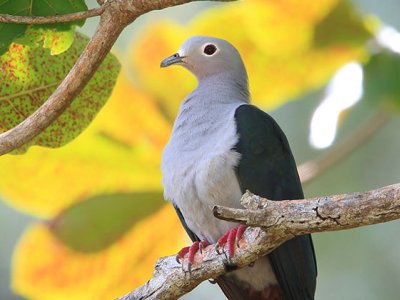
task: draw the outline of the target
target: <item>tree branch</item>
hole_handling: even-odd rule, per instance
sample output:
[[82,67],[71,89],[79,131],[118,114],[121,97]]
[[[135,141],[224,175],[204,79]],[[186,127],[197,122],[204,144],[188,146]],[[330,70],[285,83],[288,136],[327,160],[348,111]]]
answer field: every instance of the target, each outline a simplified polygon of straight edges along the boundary
[[[267,254],[287,240],[297,235],[327,231],[334,231],[386,222],[400,218],[400,183],[363,193],[358,193],[320,197],[298,200],[272,201],[259,197],[247,191],[240,202],[248,209],[236,209],[219,206],[214,207],[214,215],[221,219],[245,224],[251,226],[260,226],[247,229],[234,256],[229,263],[242,267],[250,264],[258,258]],[[203,281],[211,278],[215,278],[225,273],[225,266],[228,262],[224,254],[218,255],[212,245],[203,250],[203,255],[197,255],[190,274],[177,263],[174,256],[158,259],[153,276],[146,284],[119,298],[121,300],[175,299],[190,291]]]
[[[96,32],[79,58],[69,73],[58,87],[42,106],[37,109],[34,113],[12,129],[0,134],[0,155],[5,154],[27,143],[49,126],[52,122],[58,118],[72,102],[75,98],[84,88],[108,53],[123,29],[141,15],[152,10],[156,10],[199,0],[155,0],[151,1],[139,0],[108,0],[103,3],[104,11],[102,12],[99,25]],[[223,1],[233,1],[231,0],[220,0]]]
[[100,7],[91,9],[90,10],[73,13],[63,15],[45,16],[20,16],[5,14],[0,14],[0,23],[28,24],[47,24],[67,22],[85,19],[92,17],[101,15],[104,12],[105,6]]

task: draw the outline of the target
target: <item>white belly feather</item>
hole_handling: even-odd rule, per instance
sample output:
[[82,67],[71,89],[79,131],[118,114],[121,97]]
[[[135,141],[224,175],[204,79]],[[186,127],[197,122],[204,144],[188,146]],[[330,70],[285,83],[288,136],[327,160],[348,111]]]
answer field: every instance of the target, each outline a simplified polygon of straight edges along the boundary
[[162,165],[164,191],[165,197],[178,206],[182,213],[188,226],[198,237],[214,243],[224,233],[235,226],[235,224],[217,219],[212,215],[212,209],[216,204],[234,207],[240,207],[241,191],[236,177],[234,168],[238,163],[240,154],[231,149],[237,144],[236,128],[234,122],[234,109],[231,114],[231,118],[213,126],[213,132],[207,132],[207,137],[200,135],[201,123],[194,129],[189,130],[193,133],[186,141],[182,142],[183,132],[175,131],[171,137],[170,141],[164,150]]

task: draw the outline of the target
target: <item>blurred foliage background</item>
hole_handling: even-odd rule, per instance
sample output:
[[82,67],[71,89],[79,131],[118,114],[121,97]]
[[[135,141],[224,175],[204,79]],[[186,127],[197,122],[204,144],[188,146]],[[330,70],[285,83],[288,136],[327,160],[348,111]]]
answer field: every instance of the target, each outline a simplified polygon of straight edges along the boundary
[[[248,0],[235,3],[199,2],[148,14],[126,29],[119,39],[113,51],[122,67],[111,96],[104,105],[119,68],[111,56],[107,63],[113,74],[102,73],[83,99],[76,102],[85,105],[87,99],[96,99],[90,111],[75,118],[81,107],[70,108],[69,116],[34,143],[52,147],[67,144],[59,148],[32,147],[23,154],[9,154],[0,158],[0,279],[0,299],[110,299],[122,294],[145,282],[151,275],[157,257],[173,254],[189,242],[171,206],[163,201],[159,164],[162,149],[166,142],[180,101],[195,85],[195,80],[182,68],[158,69],[161,59],[173,53],[188,36],[198,34],[213,35],[227,39],[238,47],[248,68],[253,102],[273,115],[286,133],[301,171],[313,177],[315,164],[301,165],[306,162],[332,161],[325,172],[321,172],[303,185],[307,196],[346,193],[371,189],[400,181],[399,137],[400,67],[400,35],[396,30],[400,25],[398,1],[348,1]],[[346,231],[314,235],[319,270],[317,299],[400,299],[400,227],[398,221],[385,224]],[[47,46],[55,56],[40,47],[41,64],[78,51],[84,37],[73,38],[68,28],[57,28],[67,42],[63,45],[54,45],[54,36],[41,27],[38,32],[48,40]],[[225,299],[217,287],[204,283],[183,299]],[[68,123],[75,131],[66,140],[50,142],[46,139],[59,129]],[[15,121],[6,106],[2,101],[0,109],[2,130]],[[96,19],[87,21],[79,31],[91,36],[96,25]],[[8,53],[2,56],[3,65],[14,61],[15,57]],[[0,100],[13,93],[8,90],[0,88]],[[22,99],[24,106],[29,113],[32,102]],[[25,76],[31,81],[40,77],[36,73]],[[22,44],[33,47],[36,42],[20,40]],[[56,70],[54,77],[62,77],[62,71]],[[96,84],[109,82],[96,91]],[[336,156],[344,151],[350,152],[342,158]],[[50,89],[39,95],[44,100]],[[95,6],[95,1],[86,1],[89,7]],[[356,150],[348,149],[353,143]]]

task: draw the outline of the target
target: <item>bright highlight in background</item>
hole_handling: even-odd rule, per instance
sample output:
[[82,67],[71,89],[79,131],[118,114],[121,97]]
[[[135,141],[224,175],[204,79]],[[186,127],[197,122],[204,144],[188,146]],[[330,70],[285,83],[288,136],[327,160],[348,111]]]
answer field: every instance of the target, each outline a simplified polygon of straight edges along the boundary
[[394,52],[399,53],[400,53],[400,34],[397,30],[392,27],[388,26],[385,26],[377,32],[376,41],[383,47],[387,48]]
[[[330,147],[334,141],[336,134],[338,119],[341,111],[350,107],[360,100],[363,92],[362,84],[363,78],[363,71],[361,65],[356,62],[351,62],[337,71],[327,88],[325,97],[315,111],[311,120],[309,141],[312,146],[320,149]],[[378,32],[375,40],[379,46],[389,49],[394,52],[400,53],[400,32],[389,26],[383,26]]]
[[361,65],[356,62],[352,62],[347,64],[337,71],[327,88],[325,97],[314,113],[310,125],[310,133],[309,140],[312,146],[320,149],[329,147],[333,142],[335,138],[338,120],[340,112],[352,106],[361,99],[363,88],[362,89],[363,71]]

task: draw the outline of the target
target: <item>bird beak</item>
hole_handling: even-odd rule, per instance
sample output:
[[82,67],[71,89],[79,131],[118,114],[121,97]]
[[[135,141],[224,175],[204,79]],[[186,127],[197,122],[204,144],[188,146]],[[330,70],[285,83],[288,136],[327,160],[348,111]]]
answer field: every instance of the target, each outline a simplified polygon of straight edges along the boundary
[[161,62],[160,67],[168,67],[168,66],[180,63],[184,62],[183,61],[184,56],[180,56],[179,53],[176,53],[166,58]]

